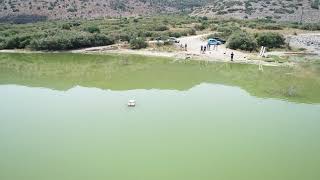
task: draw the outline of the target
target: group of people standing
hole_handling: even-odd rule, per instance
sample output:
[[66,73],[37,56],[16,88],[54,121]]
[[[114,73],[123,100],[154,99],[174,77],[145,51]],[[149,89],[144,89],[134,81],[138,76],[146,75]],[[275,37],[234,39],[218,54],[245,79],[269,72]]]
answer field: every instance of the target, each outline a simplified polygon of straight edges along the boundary
[[187,44],[182,45],[184,44],[180,44],[180,48],[185,50],[186,52],[187,50]]
[[201,45],[201,50],[199,50],[203,53],[205,53],[207,49],[207,46],[205,46]]
[[[212,45],[208,44],[205,46],[206,45],[201,45],[200,50],[201,53],[205,54],[208,49],[210,51],[211,46]],[[231,52],[230,57],[231,61],[235,60],[234,59],[234,54],[235,53]],[[218,50],[218,46],[220,45],[213,45],[213,50]],[[226,52],[225,53],[226,55]]]
[[208,44],[206,45],[201,45],[200,50],[203,54],[204,53],[208,50],[209,52],[211,49],[211,46],[213,46],[213,49],[212,50],[218,50],[218,45],[212,45]]

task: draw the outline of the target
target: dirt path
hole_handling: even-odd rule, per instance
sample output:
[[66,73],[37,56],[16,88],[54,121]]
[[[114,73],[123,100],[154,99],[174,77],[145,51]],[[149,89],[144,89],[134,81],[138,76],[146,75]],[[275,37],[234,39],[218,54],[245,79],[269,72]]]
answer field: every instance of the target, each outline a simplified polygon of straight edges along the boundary
[[249,54],[240,51],[228,49],[225,45],[221,45],[216,49],[214,51],[212,46],[210,50],[209,50],[204,53],[200,52],[201,46],[201,45],[206,46],[207,42],[203,40],[205,36],[209,35],[208,34],[204,34],[204,35],[191,36],[187,37],[179,38],[181,44],[187,44],[188,46],[188,53],[195,55],[210,61],[218,61],[216,60],[223,61],[230,61],[230,57],[232,52],[234,53],[234,61],[239,62],[244,62],[246,61]]

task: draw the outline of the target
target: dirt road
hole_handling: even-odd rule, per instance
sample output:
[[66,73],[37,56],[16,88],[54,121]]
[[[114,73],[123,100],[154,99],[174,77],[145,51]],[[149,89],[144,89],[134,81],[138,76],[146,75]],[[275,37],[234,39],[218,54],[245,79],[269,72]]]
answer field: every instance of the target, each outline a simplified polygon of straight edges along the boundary
[[223,61],[230,61],[230,57],[232,52],[234,53],[234,60],[237,61],[245,61],[248,56],[248,54],[238,51],[229,49],[224,46],[226,45],[219,45],[214,51],[212,46],[211,49],[212,50],[208,50],[204,53],[201,52],[201,45],[206,46],[207,44],[206,40],[203,38],[209,34],[203,34],[205,35],[201,35],[191,36],[179,38],[180,42],[183,46],[187,43],[187,54],[190,54],[194,56],[198,56],[206,59],[207,60],[218,61],[216,60]]

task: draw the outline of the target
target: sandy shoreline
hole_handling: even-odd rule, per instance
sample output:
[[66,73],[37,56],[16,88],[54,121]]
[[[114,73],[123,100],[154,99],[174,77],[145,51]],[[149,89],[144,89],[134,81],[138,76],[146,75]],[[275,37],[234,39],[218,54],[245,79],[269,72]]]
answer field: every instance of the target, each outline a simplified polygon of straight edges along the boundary
[[[90,54],[108,54],[131,55],[137,55],[153,57],[163,57],[172,58],[178,60],[191,60],[211,62],[237,63],[242,64],[250,64],[268,66],[292,66],[296,63],[289,62],[291,63],[287,63],[267,62],[258,60],[238,59],[236,57],[234,61],[229,61],[231,60],[226,58],[224,59],[218,59],[214,58],[207,54],[200,54],[202,55],[192,53],[187,51],[188,52],[166,52],[147,50],[132,50],[128,49],[110,50],[96,50],[94,51],[86,49],[75,50],[67,51],[49,51],[51,52],[43,51],[20,50],[19,49],[11,50],[0,50],[0,53],[67,53]],[[94,47],[95,49],[99,48],[103,49],[106,47],[102,46],[104,47]]]
[[[123,47],[123,45],[113,45],[107,46],[93,47],[75,50],[65,51],[53,51],[49,53],[73,53],[92,54],[118,54],[139,55],[155,57],[166,57],[175,59],[180,60],[195,60],[213,62],[237,63],[246,64],[251,64],[267,66],[291,66],[295,64],[291,62],[280,63],[274,62],[268,62],[259,60],[258,53],[248,53],[240,51],[228,49],[224,45],[220,45],[217,49],[208,51],[205,53],[200,52],[200,46],[207,44],[202,38],[208,34],[204,34],[202,35],[198,35],[179,38],[180,43],[175,45],[176,46],[176,50],[170,52],[157,50],[155,47],[150,47],[146,49],[137,50],[133,50]],[[19,50],[0,50],[0,53],[47,53],[49,52],[43,51]],[[181,43],[183,46],[187,43],[187,51],[180,49]],[[233,62],[230,61],[230,55],[232,52],[235,54]]]

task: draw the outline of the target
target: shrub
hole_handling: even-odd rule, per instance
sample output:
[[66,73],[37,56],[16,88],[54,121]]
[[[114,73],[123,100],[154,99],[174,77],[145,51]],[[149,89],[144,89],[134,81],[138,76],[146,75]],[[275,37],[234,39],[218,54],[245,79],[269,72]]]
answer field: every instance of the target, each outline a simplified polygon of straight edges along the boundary
[[220,10],[215,14],[220,15],[228,14],[228,12],[226,11]]
[[19,39],[18,36],[13,36],[8,38],[7,38],[4,43],[3,46],[4,49],[13,49],[18,48],[20,41],[19,43]]
[[32,40],[30,44],[30,48],[36,50],[65,50],[81,48],[93,46],[98,46],[109,45],[114,43],[114,40],[102,34],[92,34],[84,32],[78,32],[62,31],[55,34],[55,35]]
[[138,37],[136,38],[134,38],[130,40],[130,47],[133,49],[139,49],[146,48],[148,44],[145,42],[145,39]]
[[182,36],[180,32],[169,32],[169,36],[171,37],[175,37],[178,38]]
[[76,7],[70,7],[66,10],[69,12],[77,12],[77,11]]
[[214,24],[210,25],[210,30],[212,31],[216,31],[218,27],[218,25],[217,24]]
[[72,21],[74,22],[69,23],[70,25],[76,27],[81,25],[81,22],[76,21]]
[[24,48],[29,45],[32,38],[32,36],[30,35],[23,34],[21,35],[16,35],[12,36],[2,39],[2,43],[0,42],[2,44],[1,47],[3,49],[20,49]]
[[246,32],[242,31],[237,31],[230,36],[228,40],[227,47],[231,49],[239,49],[248,51],[252,51],[256,49],[257,47],[257,43],[253,36],[250,34]]
[[275,8],[274,13],[281,14],[293,14],[294,12],[295,11],[291,9],[279,8],[280,9],[276,9]]
[[128,41],[129,43],[130,39],[130,35],[126,33],[121,33],[121,34],[117,36],[123,41]]
[[140,31],[138,33],[138,37],[153,37],[154,33],[155,32],[149,31],[144,31],[146,32]]
[[229,25],[225,26],[221,25],[223,26],[219,26],[217,29],[217,30],[219,33],[219,37],[224,39],[228,39],[231,34],[235,32],[241,31],[241,28],[237,26],[233,26]]
[[278,48],[284,45],[285,43],[285,39],[282,35],[278,33],[268,32],[263,32],[265,33],[261,33],[257,34],[257,42],[259,46],[264,46],[270,48]]
[[192,29],[189,29],[188,34],[191,35],[196,35],[196,30],[194,28],[190,28]]
[[92,33],[100,33],[100,29],[96,26],[91,26],[84,28],[84,32],[85,31]]
[[203,16],[202,19],[202,20],[207,21],[208,19],[208,17],[207,16]]
[[5,47],[5,39],[0,36],[0,49],[4,49]]
[[168,27],[164,25],[161,25],[154,28],[155,31],[165,31],[170,29]]
[[139,19],[135,18],[133,20],[134,23],[138,23],[139,21]]
[[70,30],[71,28],[70,24],[67,23],[62,25],[62,29],[66,30]]
[[94,35],[90,37],[89,35],[89,39],[91,43],[89,46],[102,46],[114,44],[114,40],[111,38],[105,35],[101,34],[94,34]]
[[255,29],[257,26],[258,25],[254,22],[250,22],[247,24],[247,28],[248,27],[252,29]]
[[201,31],[207,28],[206,27],[204,24],[198,25],[200,24],[197,24],[193,27],[197,30],[200,30]]
[[283,28],[281,25],[277,24],[263,24],[257,27],[259,29],[276,30],[282,30]]

